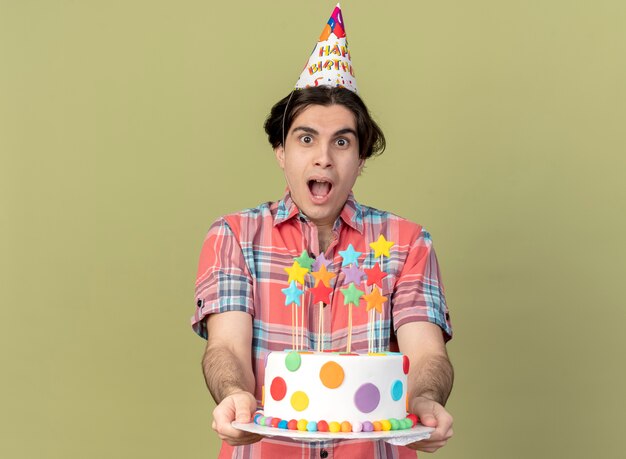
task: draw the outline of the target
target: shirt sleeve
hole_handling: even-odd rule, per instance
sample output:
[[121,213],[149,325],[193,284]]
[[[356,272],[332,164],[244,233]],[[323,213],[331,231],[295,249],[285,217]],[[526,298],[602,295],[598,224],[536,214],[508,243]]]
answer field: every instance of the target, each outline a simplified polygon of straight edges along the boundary
[[206,339],[207,335],[205,318],[210,314],[231,311],[239,311],[246,312],[254,316],[253,295],[253,281],[246,264],[241,245],[226,220],[222,218],[215,222],[208,231],[201,250],[195,287],[195,293],[196,309],[191,321],[192,328],[197,334]]
[[452,329],[438,263],[429,233],[422,229],[420,234],[411,245],[404,265],[397,280],[392,298],[392,311],[394,330],[397,331],[403,324],[416,321],[427,321],[437,325],[443,330],[445,342],[452,338]]

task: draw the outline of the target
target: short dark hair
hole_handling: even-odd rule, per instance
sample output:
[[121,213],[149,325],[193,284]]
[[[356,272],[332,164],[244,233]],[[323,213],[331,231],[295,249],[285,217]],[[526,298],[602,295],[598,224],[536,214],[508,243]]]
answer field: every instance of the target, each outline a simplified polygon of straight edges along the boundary
[[[386,146],[385,138],[381,129],[372,118],[366,106],[360,97],[350,90],[339,87],[319,86],[294,91],[274,105],[264,124],[264,129],[273,148],[277,148],[282,145],[284,136],[288,133],[294,119],[311,105],[320,105],[324,106],[341,105],[350,110],[355,116],[359,146],[359,156],[363,159],[382,154]],[[284,119],[284,133],[283,130],[283,117]]]

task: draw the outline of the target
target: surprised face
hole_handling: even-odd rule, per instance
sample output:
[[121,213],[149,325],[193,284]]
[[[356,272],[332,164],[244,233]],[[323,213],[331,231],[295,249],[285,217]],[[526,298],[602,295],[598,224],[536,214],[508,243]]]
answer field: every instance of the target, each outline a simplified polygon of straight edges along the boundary
[[285,147],[281,146],[275,149],[276,159],[283,170],[293,200],[300,210],[317,226],[331,226],[339,215],[364,164],[364,160],[359,157],[359,147],[355,117],[350,110],[341,105],[312,105],[304,110],[294,119],[290,129],[285,138]]

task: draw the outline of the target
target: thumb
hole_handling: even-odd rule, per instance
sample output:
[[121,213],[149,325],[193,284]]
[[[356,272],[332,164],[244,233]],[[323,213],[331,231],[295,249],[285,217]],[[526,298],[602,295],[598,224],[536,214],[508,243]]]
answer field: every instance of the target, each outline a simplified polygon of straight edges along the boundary
[[252,406],[251,399],[253,397],[247,397],[237,397],[235,400],[235,418],[237,422],[247,423],[251,421],[251,415],[255,408],[255,406]]
[[421,424],[428,427],[436,427],[438,423],[437,420],[434,415],[430,413],[427,413],[420,416],[419,417]]
[[434,402],[430,400],[421,397],[417,397],[414,401],[412,408],[413,408],[412,412],[417,415],[421,424],[428,427],[437,427],[438,423],[437,418],[435,414],[435,409]]

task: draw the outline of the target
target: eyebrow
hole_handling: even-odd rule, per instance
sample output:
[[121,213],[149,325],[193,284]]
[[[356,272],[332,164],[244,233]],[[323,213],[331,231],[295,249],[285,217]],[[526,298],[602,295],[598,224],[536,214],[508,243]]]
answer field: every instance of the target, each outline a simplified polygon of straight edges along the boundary
[[[312,128],[305,126],[298,126],[292,129],[292,134],[298,131],[302,131],[309,134],[318,135],[319,133],[318,131]],[[355,130],[351,128],[344,128],[335,132],[332,136],[337,136],[347,134],[352,134],[356,139],[358,136]]]

